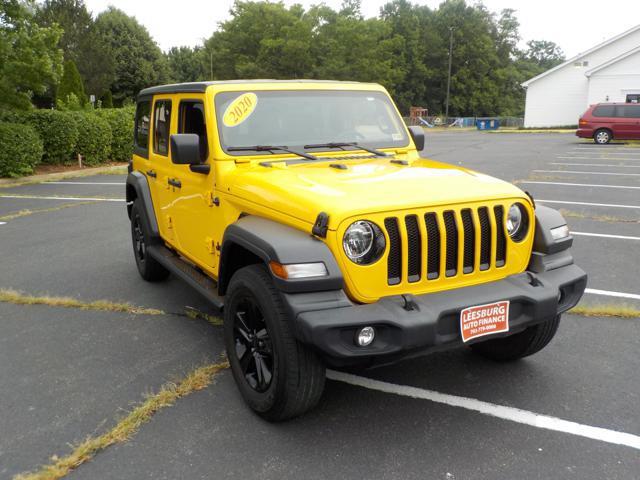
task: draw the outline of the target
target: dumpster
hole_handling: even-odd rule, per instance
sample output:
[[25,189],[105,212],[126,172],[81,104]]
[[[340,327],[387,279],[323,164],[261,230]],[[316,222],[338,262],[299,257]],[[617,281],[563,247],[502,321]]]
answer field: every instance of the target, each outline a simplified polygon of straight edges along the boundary
[[478,118],[476,121],[476,126],[478,130],[497,130],[500,125],[499,119],[495,118]]

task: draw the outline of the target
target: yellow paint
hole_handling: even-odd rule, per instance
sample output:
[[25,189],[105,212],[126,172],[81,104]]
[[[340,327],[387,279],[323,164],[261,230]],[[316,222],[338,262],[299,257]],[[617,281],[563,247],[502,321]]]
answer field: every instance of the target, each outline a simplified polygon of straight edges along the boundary
[[[533,237],[533,208],[526,194],[514,185],[470,170],[420,157],[411,139],[406,146],[381,149],[400,160],[408,160],[409,166],[396,165],[384,158],[366,158],[346,161],[347,170],[330,169],[331,160],[294,163],[272,163],[273,167],[260,166],[266,155],[234,155],[223,151],[217,136],[218,129],[214,100],[216,93],[233,91],[241,93],[231,105],[246,97],[247,90],[254,92],[265,90],[347,90],[387,92],[381,85],[349,82],[265,82],[211,84],[204,94],[161,94],[154,99],[172,99],[171,134],[177,133],[179,101],[201,99],[204,103],[207,128],[210,171],[208,175],[191,172],[188,166],[171,164],[170,157],[150,154],[150,160],[134,155],[134,169],[143,172],[152,169],[157,170],[157,179],[148,177],[161,234],[166,243],[215,279],[219,269],[219,254],[211,254],[211,246],[220,244],[226,228],[244,214],[261,216],[309,233],[319,212],[329,214],[329,231],[325,242],[334,254],[344,274],[346,291],[353,300],[360,302],[374,302],[381,297],[403,293],[426,293],[494,281],[525,270],[531,253]],[[426,212],[436,212],[441,223],[444,210],[453,210],[459,223],[462,208],[502,205],[506,211],[513,201],[524,203],[532,219],[528,236],[520,243],[513,242],[507,235],[507,265],[479,272],[479,247],[476,246],[474,273],[409,284],[405,271],[400,285],[387,286],[386,275],[388,251],[372,266],[359,266],[347,259],[342,248],[342,237],[347,227],[355,220],[368,219],[383,227],[386,216],[395,216],[402,220],[406,214],[422,215]],[[181,180],[182,188],[166,189],[166,177]],[[314,150],[312,154],[330,159],[344,153]],[[294,155],[276,152],[268,160],[300,159]],[[401,238],[406,239],[406,230],[401,220]],[[490,214],[493,231],[504,226],[497,225]],[[214,197],[219,199],[219,206],[211,206]],[[492,266],[496,254],[492,247]],[[479,226],[474,218],[478,239]],[[368,154],[354,150],[352,154]],[[168,216],[173,228],[168,228]]]
[[256,107],[258,102],[257,94],[250,92],[241,95],[232,101],[225,111],[223,117],[223,123],[228,127],[235,127],[243,122],[252,114]]

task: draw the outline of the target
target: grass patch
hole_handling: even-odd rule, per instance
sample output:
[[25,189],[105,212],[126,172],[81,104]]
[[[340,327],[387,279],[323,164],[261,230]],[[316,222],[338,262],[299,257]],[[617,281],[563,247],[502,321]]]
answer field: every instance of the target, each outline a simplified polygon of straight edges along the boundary
[[29,295],[10,289],[0,289],[0,302],[11,303],[19,305],[43,305],[68,308],[75,308],[83,310],[88,310],[118,312],[134,314],[155,315],[161,315],[165,313],[161,310],[149,308],[135,307],[128,303],[121,303],[104,300],[100,300],[89,302],[83,301],[69,297],[43,296],[37,296]]
[[98,203],[95,201],[86,201],[84,202],[80,202],[65,204],[54,207],[43,209],[37,209],[33,210],[25,209],[4,216],[0,216],[0,221],[7,221],[22,217],[27,216],[38,213],[47,213],[65,209],[68,208],[77,206]]
[[223,326],[223,320],[219,317],[205,313],[193,307],[187,306],[185,308],[185,314],[188,318],[196,320],[203,320],[214,326]]
[[171,406],[180,398],[207,387],[213,382],[216,375],[222,370],[228,368],[228,362],[204,365],[192,371],[183,379],[176,383],[167,383],[156,393],[147,397],[145,401],[134,409],[125,417],[118,422],[112,429],[97,437],[89,437],[74,448],[69,455],[59,458],[54,456],[51,463],[41,467],[38,471],[16,475],[13,480],[54,480],[62,478],[78,467],[92,458],[99,452],[114,444],[124,442],[137,433],[141,426],[149,421],[155,413],[163,408]]
[[610,305],[604,304],[606,305],[594,305],[596,306],[579,305],[570,310],[570,313],[586,316],[601,317],[635,318],[640,318],[640,310],[630,306],[610,304]]
[[122,175],[127,173],[127,165],[122,166],[111,166],[91,168],[87,168],[80,170],[70,170],[65,172],[49,173],[30,176],[17,179],[10,179],[0,178],[0,188],[9,188],[26,185],[38,184],[43,182],[85,177],[95,175]]
[[563,209],[558,210],[564,217],[573,218],[585,219],[606,222],[634,223],[640,223],[640,220],[623,218],[614,216],[606,215],[594,215]]

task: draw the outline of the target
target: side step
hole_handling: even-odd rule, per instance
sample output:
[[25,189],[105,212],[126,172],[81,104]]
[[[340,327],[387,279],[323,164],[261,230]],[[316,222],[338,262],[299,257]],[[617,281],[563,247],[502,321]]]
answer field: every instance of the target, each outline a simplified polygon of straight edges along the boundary
[[172,273],[187,283],[210,302],[216,309],[221,311],[224,305],[223,298],[217,294],[217,284],[213,279],[202,273],[191,264],[186,261],[169,249],[162,245],[153,245],[148,247],[147,252]]

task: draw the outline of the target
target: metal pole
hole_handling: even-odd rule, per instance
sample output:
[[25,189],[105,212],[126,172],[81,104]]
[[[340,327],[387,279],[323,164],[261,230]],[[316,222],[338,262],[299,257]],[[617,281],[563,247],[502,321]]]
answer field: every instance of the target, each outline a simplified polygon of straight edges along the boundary
[[447,90],[446,97],[445,118],[445,122],[448,123],[449,108],[450,92],[451,72],[452,68],[452,57],[453,35],[453,27],[449,27],[450,35],[449,58],[448,69]]

